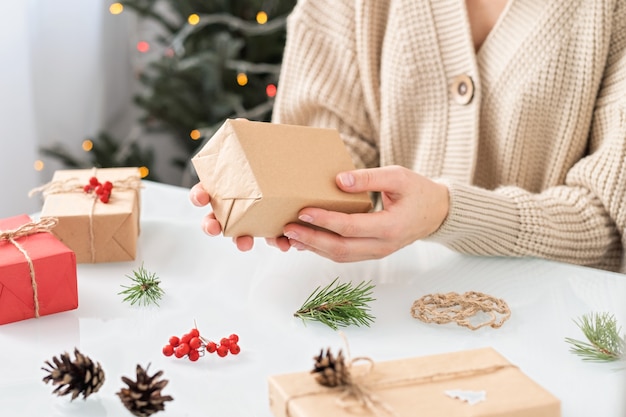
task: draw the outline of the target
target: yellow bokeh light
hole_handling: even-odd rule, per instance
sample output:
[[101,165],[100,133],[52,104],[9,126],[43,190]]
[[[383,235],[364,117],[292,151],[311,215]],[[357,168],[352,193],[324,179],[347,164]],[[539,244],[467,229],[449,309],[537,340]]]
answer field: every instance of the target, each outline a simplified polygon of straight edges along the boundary
[[121,3],[117,2],[110,5],[109,10],[111,14],[116,15],[121,14],[123,11],[123,6]]
[[140,168],[139,166],[139,171],[141,178],[144,178],[148,176],[149,174],[149,169],[145,166],[141,166]]
[[200,19],[199,15],[195,14],[191,14],[188,18],[188,23],[191,25],[196,25],[199,23]]
[[268,16],[266,12],[262,11],[261,11],[257,13],[256,18],[257,23],[262,24],[260,25],[267,23],[268,19]]
[[190,132],[190,138],[193,140],[197,140],[201,138],[201,133],[199,130],[195,129]]
[[44,167],[44,162],[40,160],[36,160],[34,163],[34,169],[37,171],[42,171]]
[[88,152],[92,150],[93,148],[93,142],[89,139],[87,139],[82,142],[82,149],[86,152]]
[[243,86],[245,86],[248,82],[248,78],[246,74],[244,73],[238,73],[237,76],[237,81],[238,85]]

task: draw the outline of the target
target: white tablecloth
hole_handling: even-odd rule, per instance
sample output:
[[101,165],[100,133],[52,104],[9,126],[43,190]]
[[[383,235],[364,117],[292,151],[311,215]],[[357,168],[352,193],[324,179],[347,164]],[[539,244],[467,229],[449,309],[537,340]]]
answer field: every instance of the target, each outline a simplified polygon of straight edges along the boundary
[[[228,238],[206,236],[200,230],[200,220],[207,211],[190,205],[186,189],[148,182],[142,192],[140,250],[135,262],[78,265],[79,306],[77,310],[0,326],[0,416],[7,417],[76,416],[85,417],[130,416],[115,393],[125,386],[120,379],[124,375],[134,378],[136,364],[163,371],[170,383],[162,392],[175,397],[158,416],[269,417],[267,377],[274,374],[309,371],[319,349],[329,347],[335,352],[344,345],[338,333],[319,323],[304,323],[292,315],[317,286],[329,284],[336,276],[343,282],[373,281],[375,301],[370,304],[376,322],[370,327],[349,327],[344,329],[353,356],[367,356],[379,361],[491,346],[561,401],[563,417],[626,417],[626,372],[614,364],[585,362],[571,353],[564,337],[584,339],[574,321],[585,313],[606,311],[615,314],[622,325],[626,324],[626,275],[532,259],[480,258],[460,255],[434,244],[416,243],[383,260],[339,265],[306,252],[282,253],[259,240],[251,252],[239,253]],[[480,291],[506,300],[513,313],[501,329],[485,328],[475,331],[453,325],[425,324],[411,317],[410,310],[413,301],[428,293]],[[52,396],[52,386],[42,383],[44,361],[67,351],[72,352],[74,347],[102,364],[107,378],[101,390],[86,400]],[[195,322],[203,335],[214,340],[238,332],[242,353],[221,358],[212,353],[194,362],[162,356],[161,349],[172,335],[181,335],[192,328]],[[129,282],[127,276],[142,265],[159,276],[166,294],[159,307],[136,307],[123,302],[119,293]]]

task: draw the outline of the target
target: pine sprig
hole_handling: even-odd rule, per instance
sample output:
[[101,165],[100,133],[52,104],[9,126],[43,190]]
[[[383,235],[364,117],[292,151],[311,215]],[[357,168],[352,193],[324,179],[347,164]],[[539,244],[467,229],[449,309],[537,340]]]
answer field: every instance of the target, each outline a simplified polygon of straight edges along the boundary
[[566,342],[572,345],[570,351],[580,356],[586,361],[607,362],[626,359],[626,336],[623,336],[614,316],[608,313],[592,313],[587,315],[583,315],[579,320],[574,320],[589,342],[577,340],[572,338],[565,338]]
[[126,289],[118,293],[126,296],[122,301],[129,302],[133,305],[137,303],[146,306],[152,304],[159,305],[158,302],[163,297],[164,291],[159,287],[160,281],[155,273],[151,273],[146,270],[143,265],[137,271],[133,271],[133,275],[125,275],[131,280],[133,284],[128,286],[122,285],[121,286]]
[[330,284],[323,288],[318,286],[293,316],[301,318],[305,324],[307,320],[320,322],[336,330],[340,327],[345,327],[351,325],[361,326],[360,325],[368,326],[373,322],[375,317],[370,314],[368,303],[375,300],[371,296],[374,285],[369,282],[362,282],[354,287],[351,282],[338,284],[338,276]]

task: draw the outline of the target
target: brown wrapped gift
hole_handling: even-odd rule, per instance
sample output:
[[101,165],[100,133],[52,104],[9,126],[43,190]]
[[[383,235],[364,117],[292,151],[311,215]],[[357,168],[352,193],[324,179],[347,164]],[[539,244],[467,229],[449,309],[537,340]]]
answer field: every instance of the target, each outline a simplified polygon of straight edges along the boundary
[[367,193],[352,194],[341,191],[335,183],[335,175],[341,171],[354,169],[353,163],[337,131],[328,129],[237,120],[227,120],[203,148],[191,159],[202,185],[212,197],[211,205],[225,236],[235,236],[276,237],[282,235],[283,227],[288,223],[297,221],[298,211],[305,207],[317,207],[349,213],[366,212],[373,206]]
[[[101,169],[69,170],[56,171],[51,182],[41,188],[45,197],[41,217],[56,217],[59,221],[53,232],[58,238],[76,253],[77,263],[95,263],[125,261],[133,261],[136,256],[137,239],[139,234],[140,175],[138,168],[105,168]],[[108,203],[104,203],[97,199],[95,194],[83,191],[83,187],[89,183],[91,177],[96,177],[102,185],[107,181],[114,183]]]
[[[556,417],[560,416],[560,401],[529,378],[490,347],[445,354],[375,363],[370,372],[357,379],[357,383],[370,391],[375,398],[374,409],[369,409],[355,404],[349,405],[350,398],[342,398],[342,387],[328,388],[318,385],[310,371],[269,377],[270,408],[276,417],[310,417],[386,416],[409,417],[417,416],[440,417]],[[483,391],[485,395],[484,401],[472,404],[450,395],[450,391],[477,392]],[[352,373],[356,375],[364,373],[362,365],[355,364]]]

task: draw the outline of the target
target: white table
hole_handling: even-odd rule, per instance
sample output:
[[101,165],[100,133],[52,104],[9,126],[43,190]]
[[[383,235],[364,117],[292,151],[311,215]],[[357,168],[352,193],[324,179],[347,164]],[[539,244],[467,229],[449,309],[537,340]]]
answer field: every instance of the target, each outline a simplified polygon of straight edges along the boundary
[[[267,379],[268,375],[311,370],[313,356],[326,346],[336,351],[343,346],[339,334],[319,323],[304,324],[292,314],[318,285],[326,285],[338,276],[342,282],[372,280],[375,285],[372,312],[377,318],[371,327],[351,327],[344,329],[353,356],[367,356],[379,361],[491,346],[562,401],[563,417],[626,417],[626,371],[618,371],[615,364],[584,362],[570,351],[564,337],[584,338],[573,320],[588,312],[610,311],[626,327],[626,279],[624,275],[540,260],[472,257],[456,254],[438,245],[418,243],[382,260],[340,265],[305,252],[282,253],[259,240],[251,252],[239,253],[228,238],[211,238],[200,232],[200,220],[207,210],[194,207],[188,202],[187,189],[147,182],[142,194],[141,232],[136,262],[78,265],[79,306],[77,310],[0,326],[0,416],[5,417],[78,416],[83,417],[130,416],[115,394],[123,385],[121,375],[134,377],[135,366],[151,364],[150,371],[162,370],[171,383],[162,391],[175,397],[158,416],[180,416],[269,417]],[[412,301],[428,293],[479,291],[507,300],[513,314],[501,329],[484,328],[474,332],[455,325],[423,324],[410,316]],[[51,395],[53,387],[42,382],[44,361],[67,351],[72,352],[75,347],[103,365],[107,380],[101,390],[84,401]],[[193,327],[195,321],[202,334],[214,340],[238,332],[242,351],[238,356],[217,357],[214,353],[194,362],[162,356],[161,349],[171,335],[181,335]],[[121,285],[129,282],[125,276],[142,265],[159,276],[166,294],[159,307],[135,307],[121,301]]]

